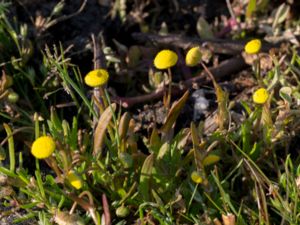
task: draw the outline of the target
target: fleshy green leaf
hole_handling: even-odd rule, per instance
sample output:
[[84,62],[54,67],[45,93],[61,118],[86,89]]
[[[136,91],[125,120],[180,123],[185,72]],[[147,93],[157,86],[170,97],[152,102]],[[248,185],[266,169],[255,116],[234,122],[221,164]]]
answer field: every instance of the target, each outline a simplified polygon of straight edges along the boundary
[[212,39],[214,36],[211,28],[207,21],[202,17],[199,17],[198,21],[197,22],[196,28],[199,36],[204,39]]
[[246,12],[246,16],[247,18],[251,18],[252,14],[256,9],[256,0],[249,0],[249,2],[247,6]]
[[150,200],[150,183],[151,177],[154,161],[154,154],[150,154],[145,160],[142,167],[141,171],[139,187],[139,190],[145,202]]

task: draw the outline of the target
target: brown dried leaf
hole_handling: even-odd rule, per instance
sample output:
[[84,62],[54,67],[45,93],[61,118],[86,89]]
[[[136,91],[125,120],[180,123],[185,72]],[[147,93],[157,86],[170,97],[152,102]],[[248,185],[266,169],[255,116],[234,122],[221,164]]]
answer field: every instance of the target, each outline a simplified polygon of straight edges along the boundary
[[96,155],[101,154],[103,146],[105,135],[107,128],[109,124],[116,109],[116,104],[114,103],[110,106],[112,107],[107,107],[105,110],[102,114],[98,122],[97,126],[95,130],[94,137],[94,143],[93,154]]
[[129,127],[130,120],[131,118],[129,113],[127,112],[125,112],[122,116],[120,120],[119,128],[118,130],[120,139],[124,139],[126,137]]
[[222,214],[222,218],[223,222],[224,225],[235,225],[236,223],[235,215],[229,213],[229,214],[226,215]]
[[[271,57],[270,56],[270,55],[264,53],[260,53],[259,55],[260,63],[260,69],[263,71],[267,71],[273,68],[273,62]],[[255,55],[247,54],[246,52],[242,52],[242,55],[244,59],[247,64],[253,66],[255,62],[257,59],[257,55],[253,54]]]
[[161,131],[167,134],[171,129],[175,123],[179,115],[181,110],[185,104],[186,100],[187,100],[189,95],[189,91],[186,91],[184,94],[178,101],[174,102],[167,116],[166,122],[164,124],[161,129]]

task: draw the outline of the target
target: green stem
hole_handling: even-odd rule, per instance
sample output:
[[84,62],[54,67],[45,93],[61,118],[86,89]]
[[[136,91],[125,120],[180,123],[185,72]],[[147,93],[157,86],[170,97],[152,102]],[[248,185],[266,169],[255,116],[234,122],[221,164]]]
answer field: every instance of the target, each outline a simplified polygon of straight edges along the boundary
[[15,171],[15,155],[14,142],[12,132],[9,126],[7,125],[9,124],[4,123],[3,125],[7,134],[8,138],[9,157],[10,159],[10,171],[13,172]]
[[[35,141],[38,137],[39,139],[39,124],[38,115],[36,112],[34,115],[35,135]],[[40,172],[40,170],[39,161],[36,157],[35,162],[36,168],[38,172],[39,174]]]
[[263,83],[261,75],[260,64],[260,59],[259,54],[256,54],[257,58],[255,62],[255,72],[256,78],[258,82],[259,85],[262,86],[263,86]]
[[189,211],[189,209],[193,200],[197,190],[199,184],[197,183],[195,187],[192,195],[187,208],[187,211]]
[[256,110],[258,111],[257,114],[256,121],[253,128],[254,132],[253,132],[255,136],[256,134],[256,137],[261,127],[262,107],[260,106],[258,106]]
[[103,86],[100,86],[99,88],[100,96],[103,102],[104,108],[105,108],[109,105],[110,105],[109,101],[107,100],[109,100],[108,95],[105,87],[104,89]]
[[35,124],[34,122],[35,128],[35,141],[38,137],[39,139],[39,126],[38,115],[36,112],[34,115],[34,120]]
[[168,87],[167,102],[167,106],[168,110],[170,108],[171,98],[172,82],[172,75],[171,70],[172,69],[168,68],[168,73],[169,83]]

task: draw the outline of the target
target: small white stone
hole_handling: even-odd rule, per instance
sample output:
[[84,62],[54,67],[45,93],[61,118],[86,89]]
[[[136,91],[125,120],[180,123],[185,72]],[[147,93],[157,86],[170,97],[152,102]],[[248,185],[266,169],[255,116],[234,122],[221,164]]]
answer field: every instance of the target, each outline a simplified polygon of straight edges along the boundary
[[195,120],[199,119],[200,116],[206,112],[209,106],[209,101],[205,98],[204,93],[205,92],[201,89],[199,89],[194,92],[193,91],[192,97],[195,101],[194,103],[193,120]]

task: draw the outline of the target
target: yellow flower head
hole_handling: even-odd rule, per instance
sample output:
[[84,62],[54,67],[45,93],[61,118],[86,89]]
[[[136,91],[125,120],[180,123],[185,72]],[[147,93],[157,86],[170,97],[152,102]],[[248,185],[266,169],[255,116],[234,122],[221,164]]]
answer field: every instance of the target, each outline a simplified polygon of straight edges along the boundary
[[170,50],[161,50],[156,56],[154,60],[154,66],[158,69],[165,69],[169,68],[173,66],[177,63],[178,59],[178,57],[176,53]]
[[83,184],[81,178],[74,172],[76,171],[70,170],[67,175],[67,179],[74,188],[77,189],[77,190],[82,188]]
[[219,161],[220,160],[220,156],[213,154],[209,154],[209,155],[205,157],[202,163],[203,163],[203,166],[207,166],[215,163]]
[[269,95],[266,89],[264,88],[259,88],[259,89],[255,91],[252,97],[253,97],[253,101],[258,104],[264,104],[267,100],[269,96]]
[[198,183],[196,184],[202,183],[203,180],[199,172],[195,171],[193,171],[191,175],[191,179],[196,183]]
[[194,66],[198,65],[201,60],[201,52],[199,47],[194,47],[192,48],[187,52],[185,60],[187,66],[193,67]]
[[42,136],[35,140],[31,148],[31,152],[34,156],[35,157],[39,159],[43,159],[48,157],[54,152],[56,145],[55,147],[55,142],[52,137],[48,136]]
[[91,71],[85,76],[84,80],[87,85],[91,87],[96,87],[101,86],[107,83],[109,76],[107,70],[103,69],[98,69]]
[[245,46],[245,52],[249,54],[255,54],[259,52],[261,48],[261,41],[259,39],[256,39],[252,40],[248,42],[247,43]]

